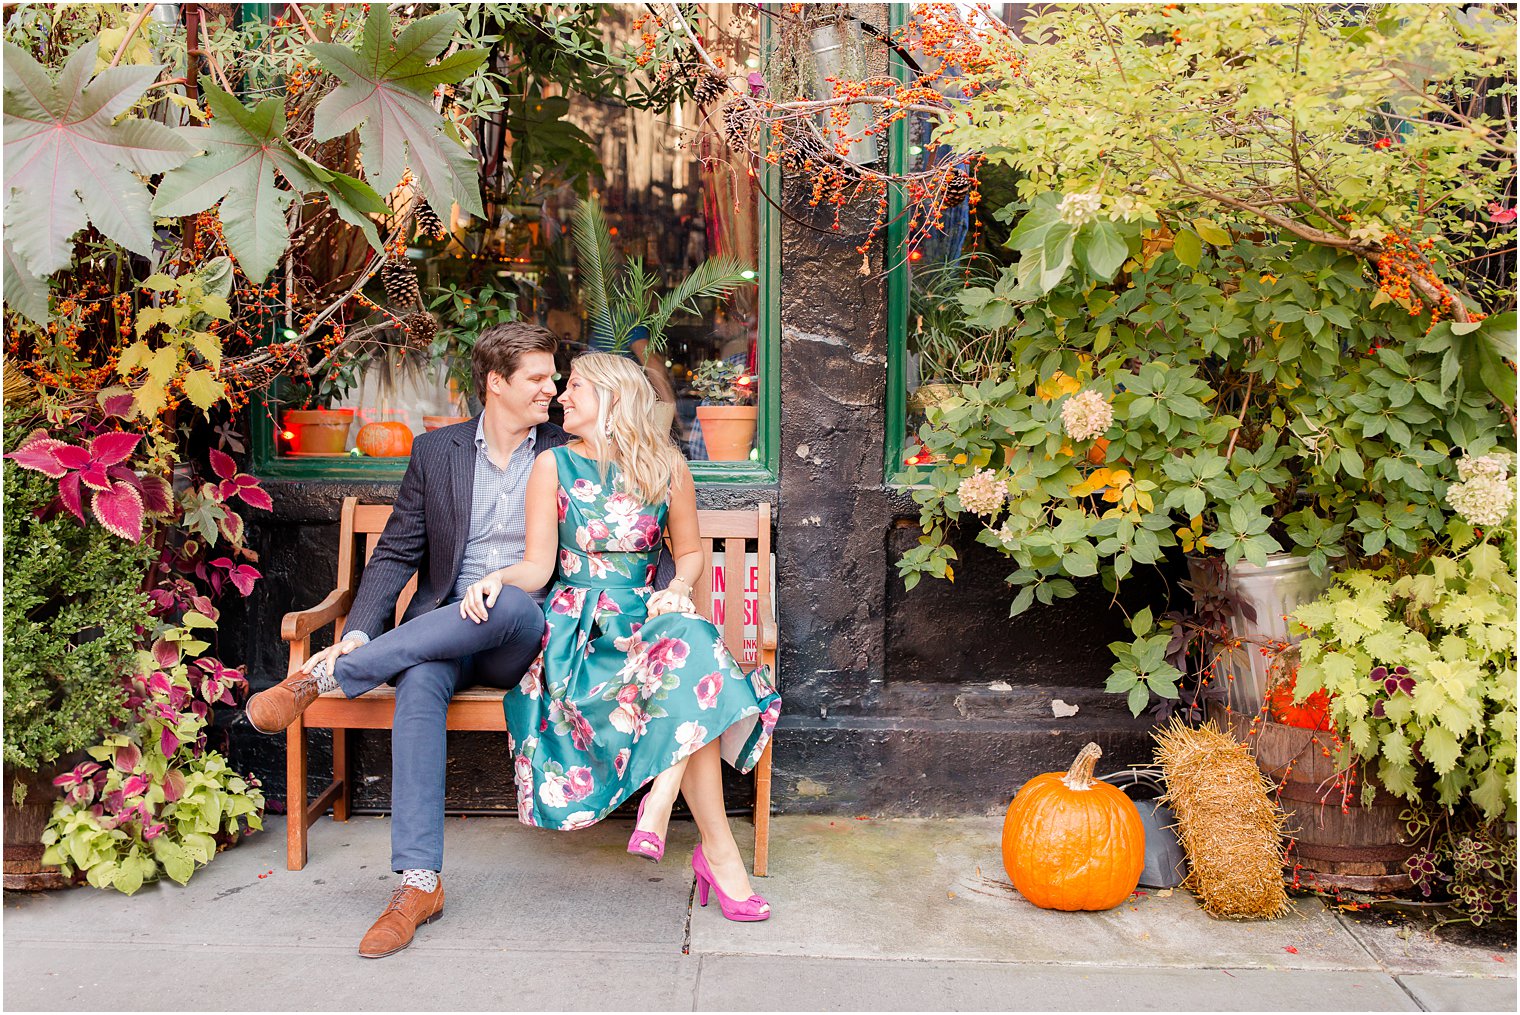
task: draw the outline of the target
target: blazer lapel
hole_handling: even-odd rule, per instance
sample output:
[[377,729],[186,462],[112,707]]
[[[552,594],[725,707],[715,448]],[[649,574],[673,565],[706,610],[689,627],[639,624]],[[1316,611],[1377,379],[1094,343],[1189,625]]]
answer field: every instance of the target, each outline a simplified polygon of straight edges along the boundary
[[462,562],[469,533],[473,503],[473,488],[477,451],[473,438],[474,428],[467,426],[458,427],[450,452],[450,470],[453,488],[452,502],[454,513],[454,524],[452,552],[449,571],[451,578],[457,578]]

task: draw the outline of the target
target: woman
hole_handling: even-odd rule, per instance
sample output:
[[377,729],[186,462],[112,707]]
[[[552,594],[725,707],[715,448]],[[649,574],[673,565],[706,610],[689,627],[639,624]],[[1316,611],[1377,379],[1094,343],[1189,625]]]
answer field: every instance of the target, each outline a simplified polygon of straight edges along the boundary
[[[694,486],[689,470],[656,415],[654,391],[636,364],[624,357],[593,353],[576,358],[563,395],[564,429],[579,439],[537,456],[527,487],[525,560],[487,575],[468,589],[459,608],[468,619],[484,620],[504,585],[538,590],[559,570],[545,606],[548,623],[543,655],[505,700],[521,822],[565,830],[585,827],[606,817],[644,783],[653,783],[641,806],[628,852],[658,862],[676,793],[683,793],[702,837],[692,860],[702,906],[715,889],[724,915],[733,921],[767,920],[770,907],[753,892],[725,814],[719,757],[746,773],[759,761],[780,710],[780,699],[763,667],[746,677],[714,626],[696,612],[689,595],[702,569]],[[668,533],[677,573],[666,591],[652,591],[659,547]]]

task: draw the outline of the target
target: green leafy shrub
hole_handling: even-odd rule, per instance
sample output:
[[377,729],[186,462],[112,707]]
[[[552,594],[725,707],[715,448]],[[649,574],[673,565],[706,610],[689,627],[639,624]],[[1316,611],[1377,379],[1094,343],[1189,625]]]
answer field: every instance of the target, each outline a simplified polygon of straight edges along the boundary
[[[1387,298],[1356,257],[1303,242],[1258,241],[1219,228],[1207,249],[1185,257],[1155,228],[1116,224],[1130,257],[1112,280],[1075,264],[1045,296],[1014,310],[1000,286],[965,289],[960,296],[973,324],[1012,332],[1004,371],[933,406],[918,436],[938,464],[914,491],[924,536],[898,563],[909,587],[924,575],[949,578],[955,555],[946,538],[953,524],[975,523],[978,540],[1011,558],[1012,613],[1076,594],[1071,579],[1099,575],[1111,589],[1138,566],[1155,564],[1178,549],[1262,565],[1270,553],[1290,550],[1307,558],[1313,571],[1416,559],[1441,538],[1453,508],[1445,497],[1458,476],[1457,448],[1480,457],[1511,443],[1504,405],[1468,367],[1477,345],[1513,326],[1514,314],[1497,315],[1477,325],[1432,324]],[[1173,698],[1180,671],[1152,647],[1168,643],[1163,630],[1116,668],[1108,689],[1127,695],[1137,715],[1155,696]]]
[[147,546],[123,540],[100,526],[82,526],[66,511],[39,517],[57,497],[57,482],[5,462],[4,473],[4,757],[6,764],[32,770],[94,743],[113,721],[126,718],[123,676],[137,665],[137,651],[142,631],[153,626],[142,587],[152,550]]

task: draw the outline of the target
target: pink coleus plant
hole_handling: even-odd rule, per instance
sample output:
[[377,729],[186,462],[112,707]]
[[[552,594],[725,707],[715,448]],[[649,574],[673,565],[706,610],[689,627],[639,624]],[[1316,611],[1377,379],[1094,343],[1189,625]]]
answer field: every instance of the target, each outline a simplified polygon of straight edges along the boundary
[[29,435],[16,450],[4,456],[26,469],[39,472],[59,481],[59,499],[64,507],[85,523],[84,502],[88,494],[91,513],[108,531],[129,540],[142,541],[145,512],[164,515],[172,509],[171,487],[162,476],[141,476],[126,463],[141,440],[141,435],[118,432],[103,433],[93,438],[84,447],[53,438],[40,429]]

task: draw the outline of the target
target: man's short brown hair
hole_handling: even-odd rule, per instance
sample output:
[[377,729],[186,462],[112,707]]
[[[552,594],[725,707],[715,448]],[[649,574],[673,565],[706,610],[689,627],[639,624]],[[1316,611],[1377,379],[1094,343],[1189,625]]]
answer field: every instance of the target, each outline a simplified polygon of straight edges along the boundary
[[545,328],[526,322],[511,322],[492,326],[482,331],[478,337],[473,350],[472,361],[477,396],[483,404],[487,393],[487,378],[491,372],[495,372],[509,380],[519,367],[521,358],[530,352],[546,352],[553,356],[558,349],[558,339]]

